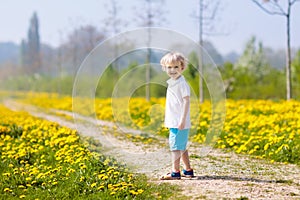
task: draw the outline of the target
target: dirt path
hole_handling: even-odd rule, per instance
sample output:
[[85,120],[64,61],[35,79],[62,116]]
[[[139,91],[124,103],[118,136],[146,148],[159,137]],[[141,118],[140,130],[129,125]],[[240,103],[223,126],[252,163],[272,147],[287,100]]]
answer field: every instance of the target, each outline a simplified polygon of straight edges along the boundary
[[[36,107],[25,105],[8,100],[3,103],[12,110],[24,110],[35,116],[43,118],[47,120],[56,122],[62,125],[73,129],[77,129],[82,135],[93,137],[101,142],[105,155],[110,155],[132,167],[135,172],[140,173],[144,173],[149,177],[151,181],[159,184],[163,182],[179,185],[182,189],[181,193],[189,197],[189,199],[278,199],[300,199],[300,169],[297,165],[275,163],[271,164],[266,161],[252,158],[248,156],[225,152],[217,149],[211,149],[208,155],[201,156],[203,148],[198,144],[190,144],[189,149],[191,157],[191,163],[196,173],[196,178],[192,179],[184,179],[176,181],[161,181],[157,178],[170,170],[170,155],[167,148],[161,148],[157,147],[153,149],[145,148],[141,145],[137,145],[127,140],[120,140],[112,136],[112,134],[102,134],[102,126],[111,127],[115,124],[77,115],[77,118],[80,118],[80,122],[75,123],[53,114],[46,113]],[[54,111],[70,115],[73,113],[62,111]],[[129,132],[139,134],[136,130],[126,130]]]

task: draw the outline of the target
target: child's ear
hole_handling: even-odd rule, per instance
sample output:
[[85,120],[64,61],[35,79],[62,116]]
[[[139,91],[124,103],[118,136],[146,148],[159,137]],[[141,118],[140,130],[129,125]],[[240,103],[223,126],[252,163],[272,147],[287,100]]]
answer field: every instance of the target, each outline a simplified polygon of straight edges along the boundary
[[184,70],[185,69],[184,65],[181,64],[181,69]]

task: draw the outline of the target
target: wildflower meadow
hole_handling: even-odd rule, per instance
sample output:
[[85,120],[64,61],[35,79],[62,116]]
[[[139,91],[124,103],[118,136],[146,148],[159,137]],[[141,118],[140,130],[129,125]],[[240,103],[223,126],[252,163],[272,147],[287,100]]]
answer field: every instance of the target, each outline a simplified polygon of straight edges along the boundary
[[93,152],[88,149],[89,144],[82,139],[75,130],[70,129],[48,121],[33,117],[25,112],[15,112],[8,109],[0,104],[0,154],[1,158],[0,169],[0,199],[153,199],[165,197],[170,194],[170,189],[152,184],[147,183],[146,178],[141,175],[135,175],[129,171],[124,165],[118,163],[112,158],[107,157],[98,152]]
[[[0,199],[17,199],[21,198],[28,199],[154,199],[165,198],[171,195],[172,186],[156,185],[148,182],[146,176],[133,174],[124,164],[120,164],[115,160],[102,154],[101,147],[96,151],[89,149],[90,144],[75,131],[61,125],[34,117],[25,112],[15,112],[0,104],[0,154],[1,158],[0,171]],[[256,100],[226,100],[226,117],[222,131],[214,140],[214,147],[267,160],[271,162],[276,162],[300,164],[300,102],[294,100],[286,101]],[[125,126],[142,130],[146,125],[147,131],[155,127],[149,134],[159,138],[168,136],[168,130],[163,127],[163,112],[159,107],[165,104],[165,98],[152,98],[149,102],[142,98],[131,98],[129,104],[130,122],[126,116],[119,116],[118,120]],[[38,106],[45,111],[53,109],[72,111],[72,97],[46,93],[14,93],[11,97],[15,100],[26,104]],[[195,131],[189,137],[195,143],[203,143],[211,122],[211,103],[207,101],[200,105],[200,121],[191,128]],[[99,99],[95,98],[95,113],[98,119],[115,122],[110,99]],[[137,141],[141,141],[145,144],[158,142],[152,137],[135,136],[128,134],[125,138]],[[192,110],[191,115],[199,115]],[[159,105],[156,109],[153,105]],[[88,113],[80,113],[84,115]]]
[[[215,147],[223,149],[233,150],[237,153],[253,155],[258,158],[266,158],[273,162],[300,163],[300,102],[295,100],[286,101],[286,100],[275,101],[269,100],[231,100],[229,98],[226,102],[226,117],[222,131],[215,140]],[[130,98],[129,109],[131,120],[124,116],[124,120],[120,117],[117,119],[125,125],[139,129],[143,129],[145,125],[150,132],[152,127],[157,128],[152,131],[156,134],[164,136],[168,136],[168,132],[163,126],[163,114],[161,109],[157,109],[155,114],[149,112],[155,112],[155,109],[151,109],[153,105],[157,105],[164,106],[165,98],[152,98],[149,102],[142,98]],[[59,97],[55,94],[40,93],[38,94],[24,95],[22,101],[28,103],[40,106],[44,108],[53,108],[72,111],[72,98],[67,96]],[[191,116],[195,116],[199,115],[199,122],[193,124],[191,138],[194,142],[203,143],[205,140],[205,136],[210,125],[211,117],[211,102],[205,101],[200,107],[200,113],[194,113],[199,109],[193,109],[193,103],[191,106]],[[99,99],[95,98],[95,109],[96,115],[100,120],[115,121],[112,110],[111,99]]]

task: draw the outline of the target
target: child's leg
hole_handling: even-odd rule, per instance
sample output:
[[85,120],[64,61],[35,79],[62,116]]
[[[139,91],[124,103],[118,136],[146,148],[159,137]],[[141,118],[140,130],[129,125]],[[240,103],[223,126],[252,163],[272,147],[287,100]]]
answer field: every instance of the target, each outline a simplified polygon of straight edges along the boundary
[[185,151],[181,151],[181,155],[185,170],[189,171],[190,170],[191,170],[190,162],[189,157],[188,150],[183,150]]
[[180,160],[181,154],[180,150],[175,150],[171,152],[172,162],[172,171],[175,172],[180,172]]
[[181,179],[180,167],[180,163],[181,151],[179,150],[173,150],[171,151],[172,165],[172,173],[168,173],[168,174],[161,177],[160,179],[163,180],[176,180]]

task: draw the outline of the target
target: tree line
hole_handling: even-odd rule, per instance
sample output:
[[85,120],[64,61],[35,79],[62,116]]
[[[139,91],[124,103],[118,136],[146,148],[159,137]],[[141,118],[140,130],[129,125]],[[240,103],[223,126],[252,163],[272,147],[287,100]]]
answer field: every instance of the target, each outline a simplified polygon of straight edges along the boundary
[[[70,94],[72,90],[72,82],[81,63],[85,56],[101,41],[107,37],[107,32],[118,33],[126,23],[118,17],[118,13],[119,9],[116,1],[111,1],[112,3],[108,10],[108,16],[105,21],[106,29],[100,31],[95,27],[91,25],[82,26],[74,30],[60,46],[55,49],[40,43],[39,24],[37,13],[34,13],[30,20],[30,24],[27,35],[27,39],[22,41],[21,48],[20,64],[16,66],[10,66],[10,69],[1,69],[2,81],[1,86],[13,89],[34,90],[57,92],[65,94]],[[227,94],[231,98],[285,98],[290,99],[292,93],[294,98],[299,99],[299,59],[299,50],[295,57],[291,58],[290,48],[289,43],[287,49],[286,70],[276,69],[267,61],[265,52],[262,43],[257,44],[255,37],[252,37],[246,45],[243,53],[236,63],[227,62],[218,66],[223,76]],[[203,43],[202,36],[207,30],[212,30],[212,27],[206,27],[202,24],[213,24],[211,23],[203,23],[208,19],[213,20],[219,5],[219,1],[211,1],[199,0],[199,6],[200,14],[196,16],[199,20],[199,43]],[[145,0],[147,6],[144,13],[139,13],[139,20],[141,25],[153,26],[164,21],[160,4]],[[112,85],[114,78],[120,76],[137,63],[132,62],[121,68],[117,65],[111,65],[105,76],[108,85]],[[200,93],[204,93],[204,96],[209,97],[208,92],[201,80],[201,77],[196,77],[194,72],[189,71],[185,74],[192,80],[200,80],[200,81],[191,81],[193,88]],[[278,9],[284,17],[290,16],[290,8],[297,0],[288,0],[288,13],[285,13],[283,9]],[[205,14],[203,7],[208,8],[209,5],[213,5],[210,12],[211,17],[203,16]],[[144,74],[148,74],[146,78],[155,75],[155,71],[148,70]],[[281,8],[278,1],[265,1],[270,4],[277,5],[277,8]],[[160,92],[156,89],[151,92],[151,96],[160,96]],[[101,92],[97,92],[101,96],[107,96],[110,92]],[[265,8],[257,1],[252,0],[265,11]],[[150,90],[146,87],[139,90]],[[142,96],[142,91],[136,93]],[[150,62],[149,59],[144,62]],[[201,67],[200,62],[198,67]]]

